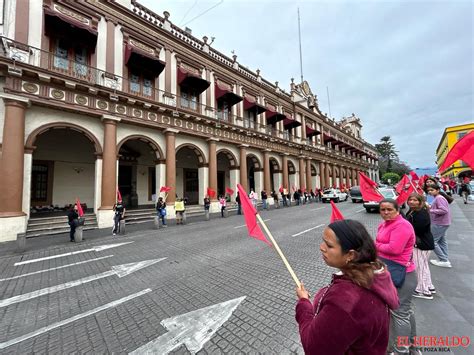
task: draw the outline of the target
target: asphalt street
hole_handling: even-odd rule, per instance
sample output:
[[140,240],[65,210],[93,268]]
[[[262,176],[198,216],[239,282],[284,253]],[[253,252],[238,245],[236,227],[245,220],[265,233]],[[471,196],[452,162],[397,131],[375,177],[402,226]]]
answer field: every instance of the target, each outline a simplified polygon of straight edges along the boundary
[[[224,219],[216,216],[207,222],[196,220],[184,225],[155,230],[147,224],[128,229],[127,236],[113,237],[106,231],[84,232],[86,241],[80,244],[69,243],[66,236],[54,236],[29,240],[27,251],[21,254],[15,253],[12,244],[0,245],[0,354],[58,353],[113,353],[120,354],[152,352],[186,354],[255,353],[278,354],[303,353],[294,316],[295,284],[274,249],[261,242],[247,236],[243,217],[234,215]],[[474,204],[464,206],[458,197],[452,205],[453,223],[448,232],[452,269],[430,267],[438,293],[433,301],[415,299],[418,336],[473,336],[473,314],[472,297],[474,285],[472,273],[474,227]],[[307,205],[261,212],[262,217],[298,276],[312,293],[328,283],[334,270],[326,266],[320,257],[319,248],[323,227],[329,223],[330,204],[313,203]],[[360,203],[342,202],[337,205],[345,217],[362,221],[373,236],[380,221],[378,213],[367,214]],[[465,349],[453,349],[445,353],[473,354],[471,346]]]

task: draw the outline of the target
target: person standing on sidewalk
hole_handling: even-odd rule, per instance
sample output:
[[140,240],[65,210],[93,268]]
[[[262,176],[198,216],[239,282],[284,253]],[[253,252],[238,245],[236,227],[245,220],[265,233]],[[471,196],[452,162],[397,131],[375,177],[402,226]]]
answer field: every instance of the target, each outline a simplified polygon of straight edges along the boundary
[[74,242],[75,240],[75,230],[79,223],[79,219],[78,210],[77,204],[75,204],[73,208],[70,208],[70,209],[67,216],[68,216],[68,223],[70,227],[70,242]]
[[237,193],[236,199],[237,207],[237,214],[239,215],[243,214],[241,212],[241,201],[240,196],[238,191]]
[[427,189],[428,194],[434,197],[434,199],[430,207],[429,211],[431,219],[431,231],[434,239],[435,247],[434,252],[440,260],[431,259],[430,261],[433,265],[447,268],[451,268],[452,266],[449,260],[448,251],[448,244],[446,238],[446,234],[451,222],[451,216],[448,202],[440,193],[440,187],[437,185],[430,185]]
[[254,208],[257,210],[257,205],[258,195],[252,188],[251,191],[249,195],[249,197]]
[[387,351],[399,354],[410,354],[410,344],[398,342],[399,339],[410,339],[410,343],[414,342],[412,337],[416,336],[416,324],[412,299],[417,283],[417,278],[414,264],[412,261],[412,257],[415,241],[415,233],[411,224],[400,215],[400,209],[398,204],[395,200],[389,199],[383,199],[379,204],[380,214],[383,220],[378,229],[375,243],[379,259],[387,265],[398,294],[400,302],[400,307],[396,310],[392,310],[391,314],[390,331],[390,337]]
[[436,293],[435,289],[432,283],[428,260],[430,252],[434,249],[434,240],[430,229],[431,225],[430,216],[427,210],[423,196],[413,192],[409,197],[407,202],[409,207],[406,218],[413,226],[415,233],[416,241],[413,255],[413,259],[416,266],[417,278],[418,283],[413,296],[419,298],[433,300],[433,293]]
[[223,218],[225,217],[224,213],[226,208],[226,200],[224,195],[223,195],[219,197],[219,203],[221,211],[221,217]]
[[265,210],[267,209],[267,200],[268,196],[266,191],[264,190],[261,191],[261,197],[264,211]]
[[464,181],[461,183],[460,190],[461,194],[465,205],[466,203],[467,205],[468,197],[469,193],[470,195],[470,189],[469,185],[465,182]]
[[166,203],[163,199],[163,197],[159,197],[156,207],[157,213],[158,218],[161,219],[163,228],[164,227],[168,227],[166,225],[166,218],[165,220],[166,214]]

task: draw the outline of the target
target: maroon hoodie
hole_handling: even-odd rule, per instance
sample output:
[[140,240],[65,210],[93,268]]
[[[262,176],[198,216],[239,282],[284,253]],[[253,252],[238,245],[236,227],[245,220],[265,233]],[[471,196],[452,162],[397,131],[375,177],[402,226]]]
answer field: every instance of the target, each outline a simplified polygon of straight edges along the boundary
[[[296,321],[298,322],[301,341],[306,354],[362,354],[366,355],[386,353],[389,336],[390,309],[395,309],[399,307],[399,301],[396,289],[393,284],[389,272],[381,271],[375,274],[374,280],[370,289],[366,289],[357,285],[340,273],[334,274],[331,284],[321,289],[315,296],[314,305],[307,299],[300,299],[296,306]],[[319,301],[319,313],[315,314],[318,308]]]

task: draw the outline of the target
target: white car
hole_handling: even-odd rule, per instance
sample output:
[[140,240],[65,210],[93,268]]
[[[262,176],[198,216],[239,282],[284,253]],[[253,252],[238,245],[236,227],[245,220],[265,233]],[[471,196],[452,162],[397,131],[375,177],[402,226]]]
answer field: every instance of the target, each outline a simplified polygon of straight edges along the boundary
[[[396,200],[397,196],[397,194],[394,189],[390,188],[379,188],[378,190],[383,196],[385,198]],[[379,209],[379,202],[375,201],[365,201],[364,200],[363,205],[367,212],[371,212],[373,210],[378,211]]]
[[328,202],[331,200],[335,201],[333,202],[346,201],[348,198],[348,194],[344,192],[342,192],[338,189],[328,189],[323,192],[322,198],[322,202]]

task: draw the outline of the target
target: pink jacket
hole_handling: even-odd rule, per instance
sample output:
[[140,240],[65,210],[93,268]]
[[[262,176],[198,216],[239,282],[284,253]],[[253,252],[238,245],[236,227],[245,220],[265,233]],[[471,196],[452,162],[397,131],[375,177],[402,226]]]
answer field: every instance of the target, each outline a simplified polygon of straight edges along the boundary
[[376,240],[376,247],[379,257],[389,259],[402,265],[407,265],[407,272],[411,272],[415,270],[415,264],[413,263],[412,256],[414,245],[416,240],[414,230],[412,225],[400,215],[393,220],[383,222],[379,225]]

